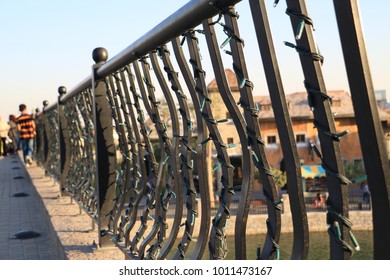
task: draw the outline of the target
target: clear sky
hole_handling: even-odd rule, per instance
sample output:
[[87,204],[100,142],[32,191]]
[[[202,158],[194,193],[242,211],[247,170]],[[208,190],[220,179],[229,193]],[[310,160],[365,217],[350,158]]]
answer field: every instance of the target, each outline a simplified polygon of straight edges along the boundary
[[[49,100],[51,104],[57,100],[57,87],[64,85],[70,90],[90,74],[92,62],[91,53],[94,48],[101,46],[107,48],[111,58],[188,2],[187,0],[144,0],[140,1],[120,0],[0,0],[0,115],[7,118],[9,114],[17,114],[18,104],[25,103],[30,109],[41,108],[43,100]],[[386,89],[388,96],[390,92],[390,56],[389,52],[390,40],[390,0],[360,0],[361,11],[372,75],[375,89]],[[321,53],[325,58],[323,69],[327,90],[338,89],[349,90],[346,78],[333,7],[333,0],[307,0],[308,9],[314,23],[316,39]],[[288,17],[285,13],[286,6],[285,1],[281,0],[277,7],[273,8],[273,0],[266,0],[274,40],[286,93],[304,90],[303,80],[297,52],[283,45],[283,41],[294,42],[293,32]],[[251,75],[250,79],[255,82],[255,95],[268,94],[262,71],[262,67],[254,37],[251,17],[247,7],[247,0],[236,7],[240,15],[239,22],[242,27],[241,34],[245,41],[246,56]],[[214,78],[210,71],[208,79]],[[230,63],[224,67],[231,67]]]

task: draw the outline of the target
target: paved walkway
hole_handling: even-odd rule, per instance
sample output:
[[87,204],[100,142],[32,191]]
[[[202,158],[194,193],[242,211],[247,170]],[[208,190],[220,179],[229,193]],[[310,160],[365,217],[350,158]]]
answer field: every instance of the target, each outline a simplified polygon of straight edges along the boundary
[[37,192],[40,196],[47,213],[48,220],[47,222],[53,229],[53,235],[59,244],[55,244],[60,252],[66,255],[65,259],[74,260],[124,260],[124,254],[112,244],[112,247],[101,249],[97,249],[96,243],[98,243],[98,235],[97,226],[93,224],[91,219],[85,212],[81,210],[77,203],[68,196],[64,195],[60,196],[60,187],[58,183],[50,177],[45,176],[45,170],[34,163],[27,170],[33,183]]
[[[6,157],[0,157],[0,260],[40,260],[61,259],[62,257],[55,251],[50,226],[47,222],[47,214],[40,197],[37,193],[33,185],[24,165],[17,154]],[[38,237],[25,239],[17,239],[14,235],[22,231],[33,231],[41,234]],[[29,196],[13,197],[15,193],[24,193]]]

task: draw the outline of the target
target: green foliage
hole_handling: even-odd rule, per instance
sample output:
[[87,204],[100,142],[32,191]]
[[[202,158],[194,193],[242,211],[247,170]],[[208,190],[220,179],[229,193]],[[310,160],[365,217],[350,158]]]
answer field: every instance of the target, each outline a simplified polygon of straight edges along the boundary
[[[282,171],[271,167],[271,171],[273,172],[274,176],[274,178],[275,184],[281,187],[285,186],[287,182],[287,177],[286,172],[284,172]],[[254,175],[254,179],[259,181],[260,183],[260,175],[257,169],[256,168]]]
[[349,163],[344,166],[345,170],[345,176],[351,180],[366,175],[366,172],[364,167],[363,164],[359,164]]
[[271,167],[271,171],[273,172],[274,176],[274,178],[275,184],[279,186],[279,187],[283,187],[287,182],[287,177],[286,172],[284,172],[282,171]]

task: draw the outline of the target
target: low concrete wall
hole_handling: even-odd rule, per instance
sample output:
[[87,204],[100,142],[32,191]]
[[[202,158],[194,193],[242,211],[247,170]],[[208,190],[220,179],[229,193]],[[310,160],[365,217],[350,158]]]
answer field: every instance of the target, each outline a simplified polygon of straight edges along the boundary
[[[356,231],[357,230],[373,230],[372,219],[372,211],[349,211],[349,218],[353,224],[352,229]],[[247,234],[267,233],[266,221],[269,215],[252,215],[248,217],[247,228]],[[307,215],[309,227],[310,232],[326,231],[328,227],[326,223],[326,212],[308,212]],[[292,217],[290,210],[290,205],[289,200],[287,195],[283,195],[284,207],[284,212],[282,215],[282,226],[281,231],[284,233],[293,232],[293,228]],[[226,233],[229,235],[234,235],[234,228],[236,220],[236,216],[232,216],[229,220]]]
[[[349,218],[353,224],[352,230],[373,230],[372,219],[372,211],[349,211]],[[249,215],[247,222],[246,233],[247,235],[263,233],[267,232],[266,220],[268,219],[268,215],[264,214],[260,214],[258,215]],[[309,228],[309,232],[315,232],[326,231],[328,227],[326,223],[326,211],[320,212],[311,212],[307,213]],[[282,226],[281,231],[284,233],[288,233],[293,232],[293,226],[289,200],[287,195],[283,195],[284,207],[284,213],[282,213]],[[226,231],[226,235],[234,235],[236,220],[236,216],[231,216],[227,224]],[[196,222],[194,231],[195,233],[199,232],[199,224]],[[172,224],[172,219],[168,219],[169,229]]]
[[[372,230],[372,215],[371,211],[351,211],[350,214],[350,220],[352,221],[353,225],[352,229],[356,231],[357,230]],[[247,235],[263,233],[267,233],[266,221],[269,215],[263,214],[261,215],[250,215],[248,218],[246,232]],[[326,231],[328,227],[326,223],[326,212],[311,212],[307,214],[309,227],[309,232],[315,232]],[[293,226],[291,213],[286,211],[282,215],[282,225],[281,232],[286,233],[293,232]],[[235,230],[236,216],[231,216],[228,222],[226,230],[226,235],[234,235]],[[199,229],[195,227],[195,232],[199,232]],[[171,221],[168,221],[168,224],[171,224]]]

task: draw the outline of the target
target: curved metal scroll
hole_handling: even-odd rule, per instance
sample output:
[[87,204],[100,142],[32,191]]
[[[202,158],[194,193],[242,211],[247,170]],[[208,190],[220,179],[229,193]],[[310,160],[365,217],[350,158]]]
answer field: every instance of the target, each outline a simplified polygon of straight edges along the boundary
[[193,31],[190,31],[185,34],[190,54],[190,63],[193,69],[195,84],[195,89],[201,104],[201,113],[209,131],[209,137],[199,144],[205,144],[209,141],[213,141],[217,154],[217,159],[222,170],[221,182],[223,186],[220,197],[220,205],[218,209],[216,217],[213,220],[209,243],[210,257],[212,259],[225,259],[227,252],[227,245],[226,241],[225,228],[230,215],[229,207],[233,194],[234,196],[233,181],[233,171],[234,167],[231,165],[227,150],[227,146],[222,139],[218,127],[219,120],[214,119],[210,104],[211,100],[208,93],[205,81],[205,73],[202,67],[197,39]]
[[[259,110],[254,100],[253,90],[244,56],[244,40],[240,37],[237,13],[233,7],[239,0],[201,0],[190,2],[168,19],[130,46],[125,51],[106,63],[107,54],[101,49],[94,53],[93,79],[88,78],[67,95],[60,97],[58,106],[46,107],[43,113],[37,116],[37,132],[36,159],[53,177],[61,181],[62,186],[99,225],[99,242],[110,239],[131,259],[201,259],[208,245],[211,259],[224,259],[228,255],[226,230],[234,194],[233,181],[233,166],[229,158],[229,145],[223,142],[220,123],[226,121],[216,119],[201,60],[198,33],[205,37],[219,93],[232,119],[240,140],[243,176],[235,229],[235,259],[246,259],[246,228],[252,196],[253,166],[259,170],[268,209],[267,234],[262,250],[258,250],[258,259],[278,259],[283,205],[267,159],[258,118]],[[314,113],[314,123],[319,135],[321,150],[312,145],[327,173],[328,198],[327,203],[327,221],[330,237],[330,258],[347,260],[358,246],[351,231],[352,224],[348,218],[347,184],[340,155],[339,140],[346,132],[337,133],[331,109],[331,98],[327,95],[321,72],[322,56],[317,51],[311,28],[312,22],[308,15],[304,0],[286,0],[294,31],[298,30],[296,45],[285,43],[299,53],[304,74],[309,104]],[[249,0],[256,34],[286,166],[289,194],[294,230],[294,242],[291,259],[306,259],[308,254],[308,227],[297,148],[271,36],[264,0]],[[378,221],[383,215],[376,210],[388,207],[388,177],[382,169],[380,185],[373,194],[375,210],[374,223],[388,231],[388,223]],[[238,82],[240,99],[237,105],[225,73],[221,51],[225,48]],[[215,217],[211,220],[211,191],[214,178],[221,181],[222,189]],[[335,5],[340,22],[343,14],[352,9],[348,4]],[[385,234],[374,229],[375,246],[387,240]],[[217,23],[228,38],[218,47],[217,34]],[[379,122],[375,116],[371,116],[377,135],[380,136]],[[218,162],[213,171],[220,169],[212,175],[211,166],[212,153]],[[377,171],[372,166],[368,171],[370,181]],[[382,258],[388,253],[378,249],[375,257]],[[359,50],[351,47],[355,52],[347,56],[349,63]],[[349,25],[340,29],[340,33],[355,29]],[[350,75],[362,75],[361,71],[349,69]],[[162,92],[165,103],[157,99],[157,92]],[[204,30],[195,30],[200,23]],[[343,39],[343,44],[348,45],[350,40]],[[383,200],[377,197],[384,192]],[[218,16],[214,22],[211,16]],[[382,148],[379,142],[375,148]],[[354,91],[360,90],[355,84]],[[199,183],[197,190],[196,175]]]
[[70,164],[68,176],[66,182],[65,189],[93,218],[97,218],[97,203],[96,190],[94,153],[94,126],[92,108],[92,94],[90,89],[88,89],[64,102],[64,110],[67,119],[70,139]]
[[[199,189],[201,205],[201,214],[199,230],[195,247],[191,259],[201,259],[208,241],[210,222],[210,195],[208,189],[209,175],[207,166],[204,164],[204,160],[207,156],[206,145],[197,145],[195,152],[196,156],[195,163],[199,180]],[[173,47],[176,59],[190,95],[195,111],[197,127],[196,131],[197,133],[197,142],[202,143],[206,138],[207,128],[205,122],[202,117],[201,110],[201,104],[197,93],[195,89],[195,83],[188,65],[185,60],[184,52],[180,44],[180,38],[178,37],[171,41]],[[183,247],[184,237],[183,237],[179,250],[181,258],[186,249],[188,246]],[[189,211],[189,205],[187,205],[187,211]],[[177,253],[174,258],[179,257]],[[187,231],[187,226],[188,220],[187,218],[186,227]],[[187,212],[187,217],[189,213]]]
[[247,146],[248,137],[246,131],[246,124],[241,112],[236,104],[225,75],[218,43],[215,34],[214,24],[211,19],[203,23],[203,26],[213,66],[219,91],[233,121],[239,136],[242,154],[242,163],[243,177],[241,185],[241,194],[238,212],[236,217],[235,234],[235,245],[236,259],[246,259],[246,233],[247,219],[251,202],[253,177],[253,166],[249,149],[246,148]]
[[58,111],[56,107],[49,110],[45,110],[43,114],[45,115],[43,120],[44,124],[43,128],[46,136],[49,141],[47,141],[47,155],[45,160],[43,163],[46,170],[52,177],[58,181],[60,178],[60,165],[59,167],[60,156],[59,143]]

